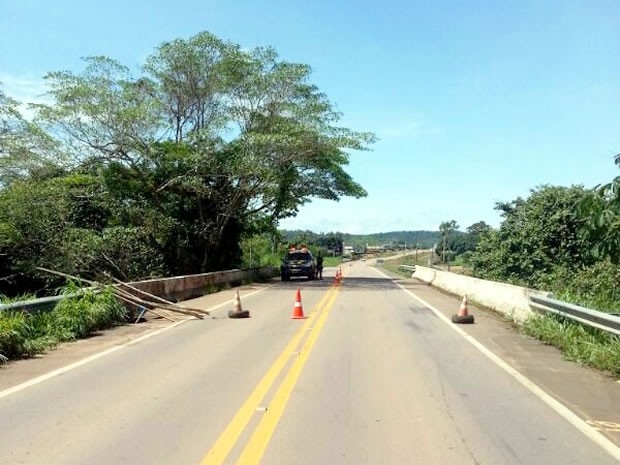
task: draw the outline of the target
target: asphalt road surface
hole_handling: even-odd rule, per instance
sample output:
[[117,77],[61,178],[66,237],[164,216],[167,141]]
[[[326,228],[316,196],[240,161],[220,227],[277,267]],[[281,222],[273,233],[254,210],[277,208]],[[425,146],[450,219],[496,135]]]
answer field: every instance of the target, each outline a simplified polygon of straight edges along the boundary
[[[257,464],[270,465],[376,465],[380,464],[471,465],[603,465],[619,463],[611,455],[454,330],[445,321],[367,263],[343,266],[344,280],[337,288],[327,270],[325,281],[277,283],[241,302],[251,313],[249,320],[226,319],[226,308],[213,319],[192,320],[69,371],[0,398],[0,465],[118,465],[122,464],[185,465]],[[296,289],[300,288],[305,319],[291,319]]]

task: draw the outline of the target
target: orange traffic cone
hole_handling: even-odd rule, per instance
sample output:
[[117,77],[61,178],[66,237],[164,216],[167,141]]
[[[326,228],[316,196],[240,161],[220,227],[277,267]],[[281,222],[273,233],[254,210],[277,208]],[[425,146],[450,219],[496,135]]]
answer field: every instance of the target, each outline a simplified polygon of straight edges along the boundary
[[459,309],[458,314],[452,316],[451,320],[453,323],[466,324],[470,324],[474,323],[474,316],[469,314],[468,315],[467,302],[467,297],[464,295],[461,305]]
[[233,309],[228,314],[229,318],[249,318],[249,310],[242,310],[240,298],[238,289],[235,295],[235,298],[233,304]]
[[301,300],[301,294],[299,288],[296,293],[295,302],[293,312],[292,319],[302,319],[306,318],[304,315],[303,308]]

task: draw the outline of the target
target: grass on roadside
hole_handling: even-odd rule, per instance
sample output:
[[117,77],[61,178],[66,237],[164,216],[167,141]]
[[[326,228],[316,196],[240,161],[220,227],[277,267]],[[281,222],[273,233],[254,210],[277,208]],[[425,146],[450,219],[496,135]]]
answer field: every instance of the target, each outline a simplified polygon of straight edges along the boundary
[[[0,361],[5,361],[12,359],[27,358],[54,348],[60,343],[87,337],[99,330],[108,328],[127,321],[127,310],[117,299],[111,289],[98,293],[90,291],[82,291],[78,297],[62,299],[51,312],[30,314],[22,311],[0,312]],[[71,294],[79,291],[76,285],[69,285],[63,290],[63,294]]]
[[523,331],[527,334],[560,349],[563,353],[567,360],[574,361],[587,366],[608,372],[616,376],[620,376],[620,337],[605,332],[600,330],[582,325],[560,316],[550,315],[536,315],[529,318],[523,325]]
[[[610,373],[616,377],[620,376],[620,337],[597,329],[584,326],[569,319],[553,315],[536,315],[529,318],[520,329],[526,334],[558,348],[562,351],[566,359],[587,366]],[[582,291],[579,295],[566,291],[557,294],[556,298],[566,301],[590,306],[597,309],[617,312],[620,307],[618,300],[602,296],[600,292],[587,294]],[[411,272],[399,270],[399,265],[426,265],[429,256],[427,252],[424,257],[418,256],[417,263],[414,254],[390,260],[385,260],[383,267],[396,274],[409,276]]]
[[342,265],[342,257],[338,256],[326,256],[324,257],[323,266],[326,267],[336,267],[340,265]]
[[409,277],[411,276],[411,271],[406,271],[399,268],[402,265],[414,266],[416,265],[427,266],[430,255],[430,252],[419,252],[416,260],[416,254],[414,253],[392,259],[386,259],[383,263],[383,268],[393,273]]

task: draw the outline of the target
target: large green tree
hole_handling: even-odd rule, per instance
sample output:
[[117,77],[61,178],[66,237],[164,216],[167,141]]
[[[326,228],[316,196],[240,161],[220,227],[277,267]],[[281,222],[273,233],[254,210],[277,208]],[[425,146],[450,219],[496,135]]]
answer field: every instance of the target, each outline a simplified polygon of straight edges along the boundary
[[575,269],[590,265],[595,259],[590,253],[591,243],[581,233],[584,222],[575,209],[575,205],[587,195],[587,191],[580,186],[565,187],[553,186],[542,186],[533,190],[527,199],[518,198],[510,202],[496,203],[496,209],[501,212],[503,219],[499,229],[484,231],[472,259],[473,271],[478,277],[511,282],[516,284],[535,285],[543,277],[552,273],[556,268]]
[[459,227],[458,223],[454,220],[448,220],[450,221],[445,221],[440,224],[439,229],[441,243],[439,245],[440,249],[437,252],[441,254],[442,260],[445,263],[447,260],[449,264],[450,255],[452,252],[449,247],[450,243]]
[[[281,60],[272,48],[245,49],[205,32],[186,39],[179,39],[159,45],[137,74],[109,57],[89,57],[82,72],[53,72],[45,75],[51,104],[36,105],[37,116],[33,128],[43,128],[52,134],[69,161],[66,169],[51,176],[85,175],[97,185],[96,198],[105,208],[105,226],[83,227],[99,238],[125,228],[165,261],[153,267],[172,273],[189,273],[232,267],[241,263],[240,239],[249,235],[267,233],[275,239],[279,220],[296,214],[300,206],[314,197],[338,201],[342,196],[363,197],[367,192],[345,172],[351,151],[366,150],[374,140],[373,134],[356,132],[337,125],[341,116],[328,99],[310,80],[310,66]],[[134,275],[140,271],[123,266],[123,256],[106,254],[122,273]],[[17,210],[2,220],[21,238],[24,232],[15,227]],[[33,258],[19,263],[34,265],[37,260]],[[6,199],[23,194],[15,190]],[[153,269],[152,264],[145,264],[145,272]]]

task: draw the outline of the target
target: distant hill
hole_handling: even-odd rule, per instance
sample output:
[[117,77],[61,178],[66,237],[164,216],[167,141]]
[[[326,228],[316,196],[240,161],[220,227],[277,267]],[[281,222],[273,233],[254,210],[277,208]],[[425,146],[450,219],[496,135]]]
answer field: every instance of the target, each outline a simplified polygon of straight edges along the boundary
[[318,234],[308,230],[281,230],[280,232],[286,241],[291,242],[298,242],[319,243],[326,238],[330,237],[339,236],[346,245],[351,245],[356,247],[390,245],[406,245],[408,249],[417,246],[424,249],[430,248],[435,244],[439,242],[439,232],[422,230],[418,231],[396,231],[367,234],[354,234],[334,232],[323,234]]

